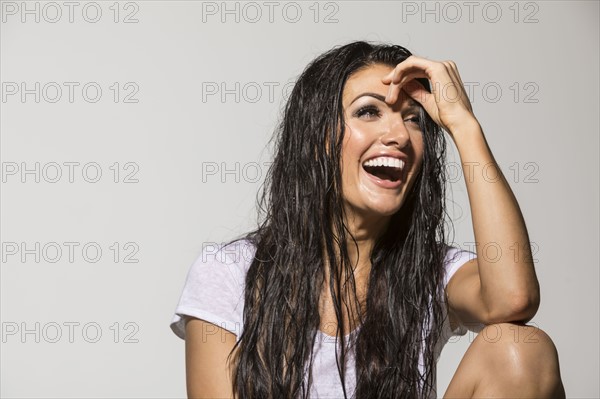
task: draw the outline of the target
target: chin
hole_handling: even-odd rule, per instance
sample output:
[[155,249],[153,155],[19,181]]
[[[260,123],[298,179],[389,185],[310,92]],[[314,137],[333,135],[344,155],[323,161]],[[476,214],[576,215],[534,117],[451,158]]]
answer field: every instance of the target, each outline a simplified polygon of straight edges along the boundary
[[370,213],[382,216],[390,216],[398,212],[401,208],[402,204],[397,203],[393,204],[387,203],[383,203],[381,204],[372,204],[368,207],[369,213]]

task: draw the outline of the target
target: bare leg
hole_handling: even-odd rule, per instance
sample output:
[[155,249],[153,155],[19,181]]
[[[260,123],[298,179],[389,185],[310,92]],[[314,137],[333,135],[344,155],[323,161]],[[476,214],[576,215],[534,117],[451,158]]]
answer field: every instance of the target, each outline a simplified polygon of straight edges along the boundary
[[558,354],[554,344],[548,335],[536,326],[513,323],[500,323],[486,326],[475,339],[466,352],[457,369],[443,398],[565,398],[565,392],[560,375]]

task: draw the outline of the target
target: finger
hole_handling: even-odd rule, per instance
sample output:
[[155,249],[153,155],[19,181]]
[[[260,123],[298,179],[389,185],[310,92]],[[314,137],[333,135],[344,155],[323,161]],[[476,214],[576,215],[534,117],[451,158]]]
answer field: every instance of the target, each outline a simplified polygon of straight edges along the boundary
[[453,82],[455,82],[459,87],[461,91],[464,86],[464,85],[458,73],[456,66],[453,61],[445,61],[443,62],[447,69],[448,73],[450,76]]
[[397,83],[389,83],[390,85],[386,98],[386,102],[390,103],[394,103],[397,99],[399,95],[400,89],[408,82],[418,78],[428,78],[422,70],[417,70],[402,77],[402,79]]
[[425,71],[421,68],[417,66],[411,66],[403,68],[399,68],[402,66],[402,63],[395,68],[382,78],[382,82],[385,84],[394,83],[399,83],[403,76],[416,73],[423,75],[419,77],[428,77]]
[[412,55],[407,58],[396,66],[391,72],[386,75],[386,81],[389,81],[391,76],[393,82],[396,83],[400,81],[403,74],[416,70],[420,70],[424,72],[428,76],[426,77],[431,77],[432,73],[444,66],[442,63]]
[[445,61],[444,63],[446,66],[450,75],[451,75],[452,79],[459,84],[462,90],[466,92],[466,90],[464,90],[464,84],[461,77],[457,67],[455,63],[452,61]]
[[[398,78],[399,84],[403,84],[411,78],[420,77],[425,77],[430,81],[432,94],[435,93],[439,88],[446,87],[449,85],[455,85],[457,81],[454,78],[451,72],[451,67],[441,62],[436,62],[424,59],[414,59],[412,62],[414,67],[419,67],[421,71],[424,75],[420,76],[412,74],[406,74],[406,77],[402,77]],[[402,70],[398,70],[398,74],[403,75]],[[412,66],[408,65],[403,68],[409,69]]]
[[438,62],[415,56],[411,56],[399,64],[382,79],[383,84],[391,84],[386,101],[392,103],[397,100],[399,93],[399,89],[408,82],[416,78],[426,78],[430,80],[432,94],[441,95],[436,91],[441,90],[445,93],[450,95],[454,102],[466,94],[455,63],[452,61],[446,61]]
[[453,101],[462,100],[464,104],[469,108],[467,109],[473,110],[463,82],[460,76],[458,69],[456,65],[453,61],[445,61],[444,63],[446,66],[450,75],[455,83],[454,92],[449,96]]
[[419,81],[413,80],[404,85],[402,89],[406,94],[422,105],[425,110],[434,120],[437,119],[437,105],[434,97]]
[[386,102],[393,102],[397,100],[399,88],[407,82],[416,78],[426,78],[430,80],[432,88],[432,93],[438,87],[446,87],[449,85],[456,85],[457,81],[452,76],[450,70],[453,68],[443,62],[437,62],[417,57],[412,58],[410,57],[401,63],[381,80],[385,84],[391,84]]
[[428,101],[428,96],[433,96],[421,83],[416,80],[413,80],[408,82],[402,87],[402,91],[406,92],[408,95],[422,105]]
[[385,75],[382,79],[386,84],[391,82],[392,81],[394,76],[397,72],[399,69],[400,65],[404,64],[408,60],[412,58],[410,57],[416,57],[413,55],[411,55],[396,65],[395,66],[389,73]]
[[462,86],[464,86],[463,82],[460,76],[460,74],[456,65],[453,61],[449,60],[451,61],[446,61],[444,62],[448,70],[451,74],[461,85]]

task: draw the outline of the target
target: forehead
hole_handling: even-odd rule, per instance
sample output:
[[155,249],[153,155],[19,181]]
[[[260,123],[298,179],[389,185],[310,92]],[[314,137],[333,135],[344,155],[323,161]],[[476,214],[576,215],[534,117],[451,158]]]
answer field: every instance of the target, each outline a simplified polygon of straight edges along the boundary
[[[349,77],[346,82],[343,90],[342,99],[344,106],[348,106],[356,97],[364,93],[376,93],[386,97],[390,86],[382,83],[381,79],[386,75],[393,70],[392,66],[381,64],[375,64],[367,67],[356,72]],[[416,104],[414,100],[407,95],[402,89],[397,103],[403,103]]]

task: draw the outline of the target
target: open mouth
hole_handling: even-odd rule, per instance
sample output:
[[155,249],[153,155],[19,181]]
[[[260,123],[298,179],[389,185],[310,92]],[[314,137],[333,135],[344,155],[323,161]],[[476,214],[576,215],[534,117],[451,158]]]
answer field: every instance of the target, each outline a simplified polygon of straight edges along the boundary
[[363,165],[364,170],[369,174],[370,174],[381,180],[387,180],[393,182],[395,182],[401,179],[404,166],[404,161],[396,158],[388,157],[379,157],[366,161]]

